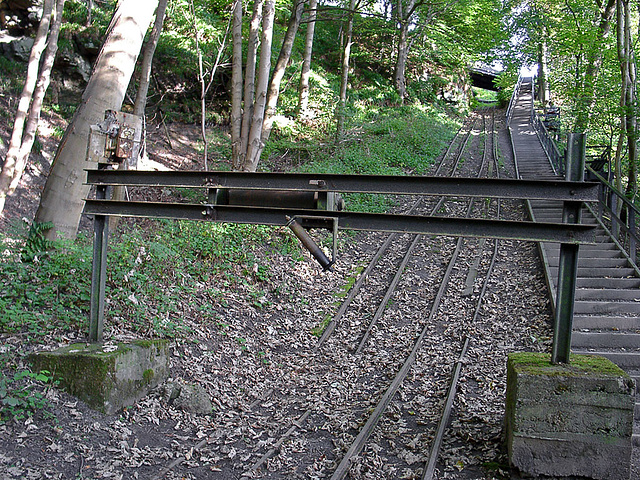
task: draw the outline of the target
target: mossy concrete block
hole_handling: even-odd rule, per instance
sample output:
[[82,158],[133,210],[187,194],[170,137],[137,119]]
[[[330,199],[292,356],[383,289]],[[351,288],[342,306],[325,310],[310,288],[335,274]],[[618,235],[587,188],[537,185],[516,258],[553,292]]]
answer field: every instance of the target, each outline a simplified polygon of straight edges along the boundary
[[507,447],[511,464],[522,472],[532,476],[577,477],[607,480],[628,480],[630,475],[635,388],[633,380],[621,369],[604,357],[585,355],[571,355],[569,365],[554,365],[550,363],[550,355],[534,353],[514,353],[509,355],[507,377],[506,422]]
[[90,407],[108,414],[113,414],[125,407],[133,404],[147,394],[149,390],[167,379],[169,372],[169,343],[165,340],[141,340],[128,343],[120,343],[111,345],[95,344],[75,344],[49,352],[40,352],[30,355],[29,359],[35,371],[48,370],[67,392],[86,402]]

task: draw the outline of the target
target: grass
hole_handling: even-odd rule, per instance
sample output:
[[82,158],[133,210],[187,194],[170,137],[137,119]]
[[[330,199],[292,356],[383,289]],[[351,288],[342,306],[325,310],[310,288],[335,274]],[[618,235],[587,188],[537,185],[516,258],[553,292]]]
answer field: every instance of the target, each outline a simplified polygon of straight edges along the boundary
[[[437,157],[443,150],[454,135],[457,128],[457,122],[433,107],[416,105],[393,107],[384,107],[358,103],[353,106],[345,139],[339,146],[333,146],[312,152],[311,161],[300,167],[300,171],[342,174],[404,175],[423,175],[429,172]],[[347,209],[354,211],[377,212],[386,212],[393,204],[393,198],[366,194],[345,194]]]
[[[169,221],[159,221],[148,232],[137,226],[130,227],[124,232],[112,236],[108,256],[108,275],[106,289],[109,305],[106,322],[142,336],[176,337],[189,333],[182,317],[183,307],[196,295],[202,294],[214,299],[219,294],[214,290],[203,291],[203,281],[213,276],[225,277],[228,287],[242,281],[251,303],[258,307],[263,304],[264,289],[260,286],[269,280],[269,264],[254,253],[259,246],[265,246],[272,251],[292,253],[294,258],[301,258],[298,242],[287,232],[261,226]],[[38,342],[48,335],[60,336],[70,332],[86,331],[89,312],[92,247],[90,239],[81,235],[75,242],[59,240],[52,243],[29,241],[23,230],[23,235],[0,235],[0,308],[0,333],[26,335],[27,339]]]

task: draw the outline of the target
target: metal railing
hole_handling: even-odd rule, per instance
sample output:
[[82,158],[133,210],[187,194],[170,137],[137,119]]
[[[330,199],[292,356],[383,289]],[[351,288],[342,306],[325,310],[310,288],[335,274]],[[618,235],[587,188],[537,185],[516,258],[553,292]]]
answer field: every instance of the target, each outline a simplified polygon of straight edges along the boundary
[[522,74],[520,74],[517,82],[514,88],[514,92],[513,92],[506,114],[506,118],[507,124],[510,124],[514,106],[518,96],[523,80]]
[[640,209],[621,192],[598,172],[587,165],[587,172],[601,184],[599,201],[595,209],[587,204],[586,205],[625,255],[639,276],[640,270],[638,266],[638,246],[640,242],[639,222],[640,218]]
[[[602,154],[589,156],[593,166],[587,164],[586,169],[588,178],[601,184],[600,197],[596,206],[585,204],[600,224],[625,256],[636,271],[637,275],[640,276],[639,258],[640,232],[640,209],[610,182],[610,175],[608,170],[606,179],[603,175],[602,165],[593,164],[604,161],[610,167],[610,162],[607,157],[610,153],[609,147],[587,147],[593,150],[603,150]],[[559,148],[549,132],[541,117],[535,110],[532,95],[531,114],[531,120],[556,175],[565,177],[565,156],[564,149]]]
[[561,176],[565,176],[565,164],[564,151],[560,150],[551,136],[546,126],[539,116],[535,111],[533,104],[532,105],[532,123],[537,133],[541,143],[550,161],[555,174]]

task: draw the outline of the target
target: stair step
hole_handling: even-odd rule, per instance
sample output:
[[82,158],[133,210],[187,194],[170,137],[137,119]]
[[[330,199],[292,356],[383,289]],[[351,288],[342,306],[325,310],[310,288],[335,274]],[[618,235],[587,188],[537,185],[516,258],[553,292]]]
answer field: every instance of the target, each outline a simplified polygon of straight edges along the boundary
[[[624,258],[593,258],[583,257],[579,255],[578,260],[578,268],[609,268],[628,267],[628,261]],[[559,256],[554,256],[550,255],[547,257],[550,267],[557,267],[559,263]]]
[[615,302],[620,302],[624,301],[631,302],[636,302],[640,303],[640,289],[633,288],[633,289],[598,288],[597,288],[576,288],[576,300],[607,300]]
[[[619,250],[615,249],[594,249],[588,250],[581,246],[579,252],[579,259],[624,259],[626,263],[626,259]],[[556,260],[556,263],[559,256],[559,249],[546,249],[547,258]]]
[[[578,277],[577,282],[577,288],[592,288],[599,289],[597,288],[612,289],[627,289],[640,288],[640,278],[603,278],[593,277],[595,278]],[[556,277],[552,277],[554,285],[555,286],[557,279],[557,270],[556,273]]]
[[[619,250],[613,242],[609,241],[605,242],[593,244],[585,244],[580,246],[580,255],[584,252],[601,251],[608,251],[612,250],[618,252]],[[559,252],[560,244],[551,242],[546,242],[542,244],[545,248],[551,252],[555,251]]]
[[595,348],[612,349],[616,348],[631,349],[635,349],[640,347],[640,333],[612,332],[588,332],[574,331],[572,334],[572,348]]
[[573,320],[573,329],[613,329],[634,331],[635,330],[640,330],[640,318],[633,316],[628,317],[622,316],[596,315],[574,315]]
[[640,368],[640,351],[627,351],[584,348],[581,348],[572,350],[572,353],[581,354],[597,355],[607,358],[620,367],[624,369],[632,368],[635,369]]
[[[579,277],[592,278],[603,277],[626,278],[631,277],[635,274],[635,270],[632,268],[616,267],[614,268],[580,268],[578,274]],[[553,277],[557,277],[558,271],[558,266],[550,266],[550,272]]]
[[574,308],[575,314],[636,314],[640,315],[640,302],[628,302],[622,301],[618,302],[612,301],[581,300],[575,301]]
[[576,288],[576,300],[598,300],[621,301],[638,301],[640,304],[640,289],[626,289],[604,288]]

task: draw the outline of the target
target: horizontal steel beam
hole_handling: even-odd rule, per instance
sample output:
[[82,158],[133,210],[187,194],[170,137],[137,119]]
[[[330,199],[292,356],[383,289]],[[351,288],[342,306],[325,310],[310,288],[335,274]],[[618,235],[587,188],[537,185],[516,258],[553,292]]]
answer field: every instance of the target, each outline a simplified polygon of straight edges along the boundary
[[450,178],[446,177],[365,175],[308,174],[272,173],[174,171],[166,172],[111,170],[87,170],[88,184],[95,185],[123,185],[155,187],[192,187],[311,191],[332,191],[344,193],[408,194],[512,198],[521,199],[543,199],[565,201],[598,201],[598,187],[597,183],[579,182],[519,180],[507,179]]
[[571,243],[595,243],[595,227],[590,225],[563,224],[476,219],[414,216],[410,215],[378,214],[347,212],[330,212],[314,210],[205,205],[101,200],[86,200],[84,214],[198,220],[231,223],[258,224],[283,226],[288,223],[287,217],[303,216],[308,217],[338,217],[338,225],[340,229],[410,233],[434,235],[514,239],[533,241]]

